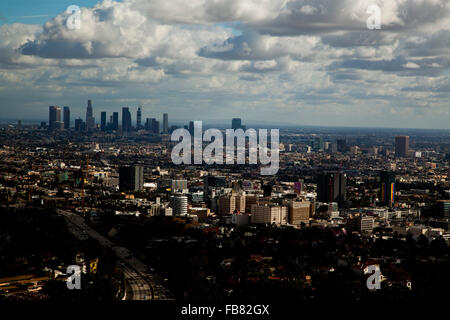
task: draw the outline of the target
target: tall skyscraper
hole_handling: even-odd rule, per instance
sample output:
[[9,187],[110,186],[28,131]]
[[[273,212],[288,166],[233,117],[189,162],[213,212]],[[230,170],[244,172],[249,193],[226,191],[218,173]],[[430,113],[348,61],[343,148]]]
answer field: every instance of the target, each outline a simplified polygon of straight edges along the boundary
[[63,112],[64,118],[64,129],[66,130],[70,129],[70,108],[68,106],[64,106]]
[[95,119],[93,116],[93,112],[92,101],[90,100],[88,100],[88,104],[86,114],[86,129],[89,131],[93,130],[95,126]]
[[338,139],[337,142],[337,151],[343,153],[345,153],[347,150],[347,143],[345,139]]
[[242,128],[242,122],[240,118],[233,118],[232,121],[232,129],[234,130]]
[[119,169],[119,189],[126,191],[138,191],[143,189],[143,166],[138,165],[136,166],[121,166]]
[[327,171],[317,174],[317,198],[319,202],[337,202],[340,208],[343,206],[346,199],[346,174],[336,171]]
[[122,110],[122,132],[130,132],[132,128],[131,123],[131,114],[128,107],[123,107]]
[[136,126],[137,130],[141,129],[142,125],[142,110],[140,106],[137,111],[137,119]]
[[168,123],[168,115],[169,114],[165,113],[163,115],[163,133],[166,134],[168,133],[169,126]]
[[396,137],[395,138],[395,156],[398,157],[407,157],[409,152],[409,136],[398,136]]
[[111,127],[112,130],[117,131],[119,127],[119,113],[117,112],[113,112],[113,119]]
[[50,106],[49,109],[49,129],[52,130],[59,130],[63,128],[63,122],[61,122],[61,108],[58,106]]
[[106,112],[101,112],[101,131],[104,131],[102,132],[106,131],[107,126],[106,121]]
[[312,140],[311,145],[312,149],[317,152],[318,151],[323,151],[324,149],[324,141],[322,137],[316,137]]
[[146,121],[145,129],[149,131],[154,134],[159,134],[160,132],[160,125],[159,121],[158,121],[154,118],[147,118]]
[[391,206],[394,204],[395,198],[395,172],[383,171],[381,172],[380,173],[380,199],[382,204],[384,205]]
[[84,121],[80,118],[76,119],[75,120],[75,131],[83,131],[84,127],[83,122]]
[[181,194],[177,195],[175,195],[171,197],[170,198],[170,206],[173,210],[173,214],[176,215],[186,215],[187,213],[188,202],[188,198],[185,196]]

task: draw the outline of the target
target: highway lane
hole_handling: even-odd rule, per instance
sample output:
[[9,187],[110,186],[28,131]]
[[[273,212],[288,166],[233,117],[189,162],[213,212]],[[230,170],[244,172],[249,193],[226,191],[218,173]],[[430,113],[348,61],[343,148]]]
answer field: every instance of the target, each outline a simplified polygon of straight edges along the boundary
[[117,257],[122,261],[119,265],[124,274],[126,290],[126,300],[173,300],[171,293],[164,286],[161,278],[154,274],[149,273],[146,265],[132,255],[132,253],[126,248],[117,246],[111,241],[103,236],[87,225],[84,219],[80,216],[74,213],[58,209],[57,213],[63,216],[69,224],[69,229],[79,240],[84,240],[90,237],[98,240],[101,245],[114,251]]

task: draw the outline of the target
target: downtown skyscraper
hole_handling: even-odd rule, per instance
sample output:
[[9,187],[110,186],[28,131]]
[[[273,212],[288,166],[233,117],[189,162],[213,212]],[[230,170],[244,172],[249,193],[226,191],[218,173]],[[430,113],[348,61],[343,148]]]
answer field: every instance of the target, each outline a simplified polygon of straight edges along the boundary
[[57,106],[50,106],[49,109],[49,129],[52,130],[60,130],[64,128],[64,125],[62,121],[61,120],[61,107]]
[[64,129],[67,130],[70,128],[70,108],[68,106],[64,106],[63,113],[64,125]]
[[168,115],[169,114],[165,113],[163,115],[163,133],[166,134],[168,133]]
[[94,129],[95,125],[95,119],[93,116],[93,112],[92,101],[90,100],[88,100],[88,104],[86,114],[86,128],[88,131],[92,131]]
[[122,132],[130,132],[132,128],[131,115],[131,114],[128,107],[123,107],[122,110]]
[[142,111],[141,107],[138,107],[137,114],[136,128],[137,130],[141,129],[142,125]]

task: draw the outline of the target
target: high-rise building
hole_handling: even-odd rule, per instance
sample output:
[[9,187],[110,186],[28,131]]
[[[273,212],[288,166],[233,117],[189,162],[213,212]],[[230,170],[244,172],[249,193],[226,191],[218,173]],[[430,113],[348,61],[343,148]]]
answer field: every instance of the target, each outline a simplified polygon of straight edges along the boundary
[[219,215],[225,215],[234,213],[236,205],[236,200],[235,196],[231,195],[223,195],[225,196],[221,196],[218,200],[218,211]]
[[215,188],[223,188],[227,186],[227,184],[226,177],[222,176],[217,176],[209,175],[203,177],[204,190],[204,201],[207,202],[209,201],[211,191]]
[[137,130],[141,129],[142,125],[142,111],[141,107],[138,107],[137,114],[136,128]]
[[337,145],[337,151],[343,153],[345,153],[347,150],[347,143],[345,139],[338,139],[336,143]]
[[346,174],[341,172],[335,171],[326,171],[318,174],[317,177],[317,200],[320,202],[337,202],[340,208],[343,206],[346,200]]
[[322,137],[315,137],[312,141],[311,146],[313,150],[314,151],[323,151],[324,149],[324,141]]
[[49,109],[49,129],[52,130],[59,130],[63,128],[63,123],[61,120],[61,108],[58,106],[50,106]]
[[75,131],[82,131],[86,130],[84,128],[83,120],[80,118],[76,119],[75,120]]
[[409,152],[409,136],[398,136],[396,137],[395,138],[395,156],[398,157],[407,157]]
[[106,115],[107,117],[106,112],[101,112],[101,131],[106,131],[107,127],[106,117]]
[[381,172],[380,173],[380,199],[382,204],[384,205],[391,206],[394,204],[395,198],[395,172],[383,171]]
[[138,165],[136,166],[121,166],[119,169],[119,189],[126,191],[138,191],[143,189],[143,166]]
[[159,134],[160,132],[160,125],[159,121],[158,121],[154,118],[147,118],[146,121],[145,129],[149,131],[154,134]]
[[311,212],[311,203],[308,201],[290,201],[289,204],[289,211],[288,220],[290,224],[297,225],[301,225],[301,223],[304,223],[308,225]]
[[179,194],[180,195],[175,195],[171,197],[170,198],[170,206],[173,210],[173,214],[176,215],[185,215],[187,214],[188,200],[187,196],[186,196]]
[[163,115],[163,133],[166,134],[167,134],[169,129],[168,120],[168,115],[169,114],[165,113]]
[[88,104],[86,114],[86,127],[88,131],[92,131],[95,127],[95,119],[93,116],[93,112],[92,101],[90,100],[88,100]]
[[368,232],[372,232],[373,231],[374,223],[374,218],[370,216],[357,216],[355,217],[349,217],[346,222],[346,228],[350,231]]
[[119,113],[117,112],[113,112],[113,120],[111,126],[111,130],[117,131],[119,127]]
[[66,130],[70,129],[70,108],[68,106],[64,106],[63,112],[64,124],[64,129]]
[[242,122],[240,118],[233,118],[232,121],[232,129],[234,130],[243,128],[242,127]]
[[122,132],[130,132],[132,128],[131,121],[131,114],[128,107],[123,107],[122,110]]
[[287,224],[287,209],[285,206],[271,205],[265,205],[253,204],[251,210],[251,222],[257,224],[261,223],[262,224],[271,224],[282,225]]
[[246,195],[244,194],[240,194],[235,196],[235,210],[240,213],[245,213],[246,203]]

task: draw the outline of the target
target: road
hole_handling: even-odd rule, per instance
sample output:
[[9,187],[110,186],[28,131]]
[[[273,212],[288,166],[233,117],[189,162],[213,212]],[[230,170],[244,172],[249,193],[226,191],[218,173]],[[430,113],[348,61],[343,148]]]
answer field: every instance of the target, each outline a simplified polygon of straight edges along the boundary
[[124,298],[127,300],[173,300],[171,293],[165,287],[161,278],[155,274],[150,273],[148,267],[143,263],[132,255],[132,253],[126,248],[117,246],[111,241],[97,232],[92,228],[86,224],[85,220],[80,216],[74,213],[58,209],[56,212],[64,217],[68,223],[69,229],[78,239],[85,240],[90,237],[98,240],[101,245],[114,251],[116,255],[121,261],[118,266],[122,269],[125,279],[126,292]]

